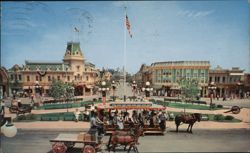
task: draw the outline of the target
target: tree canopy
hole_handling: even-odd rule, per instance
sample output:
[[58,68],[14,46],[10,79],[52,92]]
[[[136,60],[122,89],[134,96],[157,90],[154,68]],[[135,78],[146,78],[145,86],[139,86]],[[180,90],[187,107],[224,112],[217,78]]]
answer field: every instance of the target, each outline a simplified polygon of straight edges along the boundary
[[184,101],[191,101],[195,99],[198,95],[200,91],[198,84],[198,80],[194,79],[188,79],[184,78],[186,79],[181,79],[179,82],[179,84],[181,88],[181,96]]
[[54,80],[56,79],[52,80],[52,83],[49,90],[49,96],[53,97],[56,100],[64,100],[69,99],[73,97],[74,97],[74,88],[71,84],[67,83],[64,83],[64,82],[60,80]]

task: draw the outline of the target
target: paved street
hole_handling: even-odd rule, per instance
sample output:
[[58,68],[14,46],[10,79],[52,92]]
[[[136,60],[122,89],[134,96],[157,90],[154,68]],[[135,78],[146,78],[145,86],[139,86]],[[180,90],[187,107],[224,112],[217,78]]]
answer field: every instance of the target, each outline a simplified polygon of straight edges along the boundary
[[[250,130],[242,129],[237,130],[194,130],[194,134],[190,134],[182,132],[176,133],[172,131],[168,131],[164,136],[145,136],[140,138],[139,152],[192,152],[196,151],[203,152],[216,152],[214,151],[223,152],[250,152],[250,145]],[[1,136],[2,153],[52,153],[51,149],[51,145],[49,140],[55,138],[61,131],[24,131],[19,131],[16,137],[12,138],[8,138]],[[78,144],[75,149],[68,150],[68,153],[80,153],[81,149],[79,148],[83,145]],[[62,132],[65,133],[79,133],[76,131],[74,132]],[[107,141],[108,137],[104,137],[104,142]],[[116,151],[119,152],[124,152],[122,151]],[[107,150],[104,151],[107,152]]]
[[117,86],[115,95],[121,98],[123,98],[124,94],[126,94],[127,98],[129,96],[133,96],[132,88],[129,83],[126,83],[125,86],[125,90],[124,88],[124,84],[121,80],[120,82]]

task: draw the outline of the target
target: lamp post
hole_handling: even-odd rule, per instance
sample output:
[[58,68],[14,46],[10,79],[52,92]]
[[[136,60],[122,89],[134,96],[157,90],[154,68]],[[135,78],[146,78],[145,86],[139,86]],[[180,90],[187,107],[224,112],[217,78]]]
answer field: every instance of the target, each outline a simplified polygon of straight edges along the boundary
[[150,98],[150,92],[153,91],[153,88],[150,88],[150,83],[148,80],[146,83],[146,86],[142,88],[143,93],[145,90],[145,95],[147,100],[149,96]]
[[136,81],[133,81],[132,84],[133,93],[133,97],[135,97],[135,94],[137,86]]
[[106,92],[109,91],[109,88],[106,88],[106,83],[107,82],[103,81],[101,83],[101,88],[97,89],[100,91],[102,95],[102,99],[103,105],[106,105]]
[[74,96],[74,87],[71,86],[67,86],[67,87],[64,92],[66,93],[64,93],[67,105],[67,113],[68,111],[68,107],[69,103],[68,105],[69,100],[71,100]]
[[116,85],[114,79],[111,84],[112,85],[113,95],[113,101],[115,101],[115,93]]
[[214,94],[215,89],[216,91],[216,87],[214,83],[215,82],[211,82],[208,88],[210,93],[210,108],[212,108],[212,102]]
[[[41,101],[41,96],[40,98],[41,94],[41,86],[40,86],[38,81],[35,81],[35,98],[38,99],[39,97],[39,104]],[[36,102],[37,102],[37,101],[36,100]]]

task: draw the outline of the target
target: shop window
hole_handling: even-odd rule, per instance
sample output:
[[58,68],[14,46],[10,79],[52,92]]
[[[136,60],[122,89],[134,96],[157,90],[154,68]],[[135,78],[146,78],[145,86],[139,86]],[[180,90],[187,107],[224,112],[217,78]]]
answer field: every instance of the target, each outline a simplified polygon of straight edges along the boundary
[[51,76],[48,76],[48,81],[51,81]]
[[19,76],[19,80],[22,80],[22,77],[19,73],[18,78]]

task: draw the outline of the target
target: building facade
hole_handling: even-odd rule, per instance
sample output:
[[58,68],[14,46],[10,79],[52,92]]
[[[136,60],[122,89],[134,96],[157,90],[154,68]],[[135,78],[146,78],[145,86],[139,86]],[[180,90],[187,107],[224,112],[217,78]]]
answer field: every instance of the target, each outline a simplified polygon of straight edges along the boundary
[[135,80],[137,85],[137,88],[141,88],[144,87],[146,82],[149,81],[151,84],[152,82],[152,73],[149,65],[148,67],[146,64],[142,64],[138,72],[134,75],[133,76],[133,80]]
[[237,67],[233,67],[232,69],[223,69],[219,66],[218,66],[214,69],[209,70],[209,83],[214,82],[214,83],[216,87],[216,96],[223,97],[225,96],[228,97],[236,98],[243,97],[243,93],[244,93],[243,89],[244,83],[244,71]]
[[35,93],[37,87],[39,87],[42,94],[48,94],[49,90],[51,84],[53,79],[60,80],[64,82],[69,82],[74,84],[75,90],[75,96],[86,95],[91,95],[96,82],[98,81],[98,69],[96,69],[94,64],[86,62],[86,61],[80,47],[80,42],[68,42],[67,45],[65,54],[62,62],[54,62],[32,61],[25,61],[25,64],[22,68],[17,65],[10,69],[8,73],[9,73],[11,88],[11,92],[14,92],[22,90],[28,93]]
[[207,90],[206,88],[208,84],[208,74],[210,66],[210,62],[208,61],[170,61],[168,62],[160,62],[152,63],[150,69],[152,73],[152,80],[153,88],[158,89],[157,94],[163,95],[174,96],[180,92],[180,90],[179,92],[180,87],[178,83],[179,80],[184,78],[189,79],[194,79],[198,80],[200,89],[201,91],[201,96],[203,96],[207,94]]

